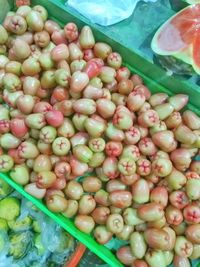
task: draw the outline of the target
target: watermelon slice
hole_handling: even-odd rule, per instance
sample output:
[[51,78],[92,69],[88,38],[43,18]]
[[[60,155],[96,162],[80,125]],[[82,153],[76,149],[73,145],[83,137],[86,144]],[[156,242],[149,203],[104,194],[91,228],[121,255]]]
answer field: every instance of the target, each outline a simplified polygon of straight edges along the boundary
[[170,57],[174,57],[179,60],[178,62],[182,61],[187,64],[192,65],[193,69],[200,75],[200,4],[195,4],[197,5],[192,5],[185,8],[176,14],[172,17],[160,27],[154,36],[151,45],[153,51],[158,55],[170,58]]

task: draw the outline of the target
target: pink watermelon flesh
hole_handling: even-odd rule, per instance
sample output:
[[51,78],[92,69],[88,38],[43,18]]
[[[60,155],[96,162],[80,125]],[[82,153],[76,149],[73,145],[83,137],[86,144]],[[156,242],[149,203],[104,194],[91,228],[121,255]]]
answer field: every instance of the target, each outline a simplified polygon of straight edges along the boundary
[[189,6],[184,9],[175,15],[166,22],[156,33],[152,42],[153,43],[152,48],[157,54],[164,55],[175,55],[176,51],[180,56],[180,53],[185,51],[191,44],[193,47],[193,52],[192,57],[193,57],[192,61],[194,62],[194,69],[200,74],[200,4],[195,5]]
[[199,30],[198,30],[194,40],[193,43],[193,66],[195,70],[199,75],[200,73],[200,27]]
[[166,25],[162,32],[159,34],[157,38],[159,49],[171,52],[175,51],[179,51],[183,49],[187,46],[183,41],[180,35],[180,32],[171,24],[167,25]]

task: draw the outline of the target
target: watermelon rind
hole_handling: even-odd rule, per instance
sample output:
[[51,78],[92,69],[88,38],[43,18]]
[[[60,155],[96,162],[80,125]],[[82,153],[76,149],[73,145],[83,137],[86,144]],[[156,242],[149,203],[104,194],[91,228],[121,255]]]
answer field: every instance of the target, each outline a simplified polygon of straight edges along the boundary
[[175,57],[178,59],[182,60],[183,61],[188,64],[192,65],[193,63],[192,50],[192,46],[191,44],[188,48],[187,46],[187,49],[181,51],[173,55]]
[[193,66],[193,68],[198,75],[200,75],[200,67],[198,67],[194,62],[192,66]]
[[187,3],[190,4],[196,4],[200,3],[200,0],[182,0],[182,1]]

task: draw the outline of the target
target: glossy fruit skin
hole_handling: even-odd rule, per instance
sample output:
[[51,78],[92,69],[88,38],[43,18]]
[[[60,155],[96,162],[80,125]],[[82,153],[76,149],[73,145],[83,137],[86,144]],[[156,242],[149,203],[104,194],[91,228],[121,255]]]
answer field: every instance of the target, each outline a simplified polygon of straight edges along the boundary
[[180,124],[175,130],[174,132],[176,140],[184,144],[188,144],[191,145],[196,141],[196,137],[194,133],[193,133],[191,129],[186,126],[182,124]]
[[57,195],[51,195],[53,196],[49,196],[46,200],[47,206],[51,211],[56,212],[63,212],[67,207],[67,201],[63,196]]
[[78,210],[78,202],[75,200],[68,200],[68,205],[65,211],[61,213],[63,214],[62,215],[68,218],[71,218],[75,216]]
[[170,113],[171,115],[174,110],[174,107],[169,103],[164,103],[159,105],[158,105],[154,107],[159,116],[160,119],[163,120],[169,117]]
[[148,184],[145,179],[140,179],[136,181],[132,186],[132,191],[133,199],[135,203],[139,203],[140,204],[148,202],[150,197],[150,192]]
[[148,267],[147,263],[143,260],[140,260],[136,259],[132,264],[131,266],[134,267]]
[[116,234],[116,236],[118,239],[126,241],[130,239],[131,234],[134,230],[134,227],[133,226],[125,225],[124,224],[123,230],[118,234]]
[[84,191],[83,190],[82,186],[77,182],[73,180],[68,182],[65,189],[64,190],[65,193],[68,198],[75,200],[79,200],[83,194]]
[[11,156],[2,154],[1,156],[0,154],[0,168],[1,172],[5,173],[9,171],[10,171],[14,164],[14,162]]
[[182,118],[180,113],[175,111],[176,112],[171,113],[167,119],[165,121],[166,124],[168,129],[173,129],[180,125],[182,122]]
[[60,26],[55,22],[51,20],[47,20],[45,23],[44,27],[46,31],[50,34],[52,34],[54,30],[59,30],[60,28]]
[[46,189],[39,189],[36,185],[35,183],[29,183],[31,184],[27,184],[24,189],[25,189],[25,191],[29,193],[31,195],[39,199],[45,198],[44,197],[46,193]]
[[88,165],[90,169],[96,168],[101,166],[103,162],[105,159],[105,154],[102,152],[96,152],[98,153],[94,153]]
[[114,180],[109,180],[106,185],[106,191],[109,193],[119,190],[120,191],[126,190],[125,189],[128,187],[118,179],[112,179]]
[[[133,82],[131,80],[127,79],[122,79],[118,84],[117,88],[118,92],[122,95],[127,95],[131,96],[130,93],[132,92],[133,88]],[[127,99],[127,103],[130,110],[134,111],[138,110],[135,108],[133,109],[133,105],[132,105],[134,101],[128,101],[131,97],[130,97]],[[132,108],[130,108],[131,106]]]
[[52,149],[55,155],[62,156],[66,156],[70,149],[70,143],[68,139],[64,137],[58,137],[53,141],[52,145]]
[[138,232],[135,232],[131,234],[130,239],[130,244],[132,253],[136,258],[141,259],[144,257],[147,247],[146,243],[142,234]]
[[48,14],[47,10],[42,6],[41,5],[37,5],[33,7],[33,10],[37,11],[40,15],[43,21],[45,22],[47,20]]
[[6,42],[8,39],[8,34],[5,28],[1,25],[0,28],[1,37],[0,42],[1,45],[6,43]]
[[186,257],[187,258],[192,254],[193,248],[193,244],[189,241],[183,236],[178,236],[176,240],[175,247],[175,251],[178,256]]
[[104,226],[97,226],[94,231],[94,237],[96,238],[97,242],[101,244],[105,244],[112,238],[113,234],[107,230],[108,229]]
[[126,175],[131,175],[135,173],[136,171],[136,165],[134,160],[128,157],[123,157],[119,160],[118,164],[118,168],[121,174]]
[[142,112],[138,118],[139,125],[141,125],[143,127],[151,127],[157,124],[158,124],[159,120],[158,113],[157,115],[156,111],[152,110],[148,110],[143,113]]
[[168,233],[160,229],[159,229],[149,228],[151,229],[147,229],[144,234],[145,240],[150,247],[154,249],[158,249],[163,251],[164,250],[169,250],[169,237]]
[[73,150],[73,153],[76,158],[82,162],[87,163],[88,163],[92,157],[92,153],[93,154],[91,150],[85,145],[76,145]]
[[88,84],[89,82],[89,78],[87,74],[83,72],[79,71],[77,71],[73,73],[70,81],[70,88],[73,92],[78,93],[82,92]]
[[38,173],[36,179],[36,184],[38,188],[49,188],[54,184],[56,180],[56,176],[53,172],[49,171],[42,171]]
[[19,34],[20,35],[24,33],[25,33],[26,29],[27,29],[27,25],[26,20],[22,17],[18,15],[13,15],[15,16],[11,16],[8,22],[8,30],[15,34]]
[[81,162],[74,157],[75,156],[70,156],[70,160],[69,161],[71,167],[72,173],[72,175],[76,176],[80,176],[84,174],[88,171],[88,167],[87,163]]
[[193,247],[193,251],[191,256],[190,257],[191,260],[196,259],[198,259],[200,254],[200,245],[198,244],[194,244]]
[[179,111],[187,104],[188,100],[189,99],[187,95],[182,94],[178,94],[169,98],[169,103],[174,107],[175,111]]
[[29,172],[27,167],[22,165],[15,165],[13,169],[10,173],[10,176],[14,181],[23,186],[29,183],[30,177]]
[[107,207],[99,206],[101,207],[96,207],[93,211],[91,215],[92,215],[93,218],[96,223],[101,225],[105,225],[108,217],[110,213],[110,209]]
[[169,196],[169,200],[171,204],[175,207],[179,209],[182,209],[187,206],[188,203],[189,205],[189,200],[185,192],[184,192],[180,190],[176,190],[178,191],[173,191]]
[[84,26],[81,31],[79,38],[80,46],[84,49],[89,49],[93,47],[95,43],[94,37],[92,32],[90,28],[91,27],[85,26]]
[[33,166],[33,170],[36,172],[47,171],[51,171],[52,167],[51,161],[49,156],[40,154],[35,160]]
[[109,156],[117,157],[120,156],[121,152],[122,154],[122,148],[123,150],[122,144],[119,142],[109,141],[111,142],[107,142],[105,149],[106,149],[106,154]]
[[198,161],[192,161],[190,168],[191,168],[191,171],[194,171],[198,173],[199,175],[200,173],[200,165]]
[[183,119],[185,123],[191,130],[195,130],[199,129],[200,125],[199,117],[193,112],[189,110],[188,110],[184,112],[183,113]]
[[96,44],[94,46],[94,55],[99,58],[102,58],[103,60],[106,59],[107,56],[112,52],[112,48],[107,44],[102,42],[96,42]]
[[69,52],[68,47],[64,44],[59,44],[54,48],[53,48],[51,52],[51,56],[54,61],[58,62],[62,60],[67,60],[69,56]]
[[130,246],[126,246],[119,248],[117,251],[117,257],[123,264],[128,265],[132,264],[136,258],[132,255],[131,249]]
[[87,215],[77,215],[75,218],[75,224],[78,229],[85,233],[90,233],[93,229],[95,225],[95,223],[92,217]]
[[10,123],[10,129],[12,133],[13,134],[17,137],[20,138],[24,137],[28,132],[28,128],[25,123],[24,119],[19,119],[15,118],[17,119],[12,119]]
[[114,234],[120,233],[123,229],[123,227],[124,225],[122,216],[119,214],[113,214],[109,215],[106,223],[107,229],[113,233]]
[[[176,190],[178,190],[182,188],[182,186],[186,184],[186,176],[181,172],[174,168],[170,174],[166,177],[166,180],[168,184],[169,188]],[[176,177],[176,179],[173,178]]]
[[90,79],[95,77],[99,75],[100,74],[100,70],[101,70],[99,65],[93,60],[94,61],[90,60],[86,63],[85,69],[84,67],[84,72],[86,72],[86,73]]
[[163,131],[159,132],[153,134],[152,139],[155,144],[164,151],[167,152],[175,151],[174,150],[177,145],[175,140],[173,132],[168,130]]
[[67,44],[67,41],[65,37],[64,31],[60,29],[58,29],[54,31],[53,32],[51,35],[51,39],[55,45],[66,44]]
[[136,165],[137,166],[136,171],[138,175],[144,176],[148,176],[151,172],[151,162],[148,160],[144,158],[145,159],[141,158],[137,160]]
[[199,244],[200,244],[199,233],[200,229],[200,225],[198,224],[194,224],[196,225],[190,225],[186,228],[186,232],[185,234],[188,240],[192,242],[192,243]]
[[37,148],[33,143],[26,141],[22,142],[18,147],[17,150],[19,157],[26,159],[32,159],[36,158],[39,154],[39,152]]
[[109,194],[109,200],[112,206],[119,208],[126,208],[130,206],[132,202],[132,196],[130,192],[129,191],[121,190],[117,190],[112,192]]
[[37,12],[33,10],[29,12],[26,18],[28,26],[34,31],[38,32],[42,31],[42,30],[44,26],[44,25],[41,15]]
[[73,41],[77,39],[78,35],[78,29],[76,25],[77,24],[75,24],[71,22],[72,23],[67,23],[64,28],[65,33],[66,37],[69,41]]
[[45,118],[48,124],[54,127],[58,127],[61,126],[64,120],[63,114],[59,111],[55,110],[50,110],[52,111],[48,111],[45,115]]
[[139,160],[141,155],[139,149],[136,145],[126,145],[128,146],[124,146],[122,153],[122,156],[125,157],[129,157],[133,159],[135,160],[133,161],[137,161]]
[[99,191],[101,189],[102,185],[102,184],[101,180],[96,177],[90,176],[86,177],[85,177],[82,183],[83,188],[85,192],[93,193]]
[[90,214],[95,208],[96,207],[96,203],[94,198],[90,195],[85,195],[81,196],[81,197],[79,201],[79,214],[86,215]]
[[147,221],[153,221],[161,219],[163,216],[164,215],[163,208],[160,204],[154,203],[147,203],[149,204],[144,204],[138,208],[138,215],[140,219]]
[[146,138],[143,138],[139,141],[138,146],[141,153],[146,156],[150,156],[154,155],[157,151],[157,149],[151,138],[150,138],[144,137]]
[[84,125],[85,128],[87,132],[91,137],[96,138],[100,137],[104,132],[106,129],[106,124],[104,120],[100,119],[101,118],[97,115],[93,114],[91,117],[86,119]]
[[18,76],[12,73],[6,73],[3,78],[3,84],[5,88],[6,89],[10,92],[12,93],[13,92],[20,90],[21,86],[21,82]]
[[164,177],[168,175],[172,172],[172,168],[173,166],[171,161],[167,159],[158,159],[154,161],[153,161],[152,165],[152,169],[154,174],[160,176],[160,177]]
[[170,157],[175,167],[176,168],[181,171],[184,171],[189,167],[192,160],[191,161],[191,156],[190,152],[186,149],[182,148],[179,148],[175,150],[171,153]]
[[173,263],[175,267],[189,267],[191,266],[189,261],[188,258],[183,257],[176,255],[174,257]]
[[166,265],[164,254],[161,250],[156,250],[148,249],[150,250],[146,253],[145,258],[145,259],[147,263],[150,267],[156,267],[159,262],[159,266],[165,267]]
[[[102,98],[100,99],[98,99],[96,103],[97,105],[97,111],[103,118],[107,119],[113,116],[114,113],[116,108],[115,104],[110,100]],[[105,108],[106,106],[106,110]]]
[[152,190],[151,189],[150,198],[151,202],[155,202],[162,205],[164,207],[166,207],[168,203],[168,193],[165,187],[163,186],[159,186],[161,187],[157,187]]
[[119,105],[115,111],[115,113],[113,117],[113,123],[118,129],[123,130],[127,130],[131,128],[133,124],[134,115],[125,107],[121,105]]
[[31,52],[29,45],[24,41],[19,39],[18,39],[16,40],[15,41],[13,47],[13,51],[18,59],[20,60],[24,60],[24,59],[28,58]]
[[105,147],[105,142],[103,138],[91,138],[88,143],[89,147],[92,151],[98,153],[96,152],[100,152],[104,151]]
[[74,111],[78,113],[80,113],[86,115],[93,115],[91,114],[95,113],[96,109],[96,102],[95,104],[94,100],[88,99],[83,99],[85,98],[78,100],[74,102],[73,107]]
[[33,76],[38,74],[41,70],[39,62],[38,63],[37,59],[29,57],[30,58],[28,58],[23,62],[22,67],[22,73],[27,76]]
[[117,163],[118,163],[117,159],[114,157],[107,157],[104,161],[102,166],[103,174],[109,178],[110,179],[115,179],[119,174]]
[[188,224],[196,224],[200,222],[200,210],[199,206],[195,205],[197,204],[189,203],[183,210],[183,216],[185,220]]

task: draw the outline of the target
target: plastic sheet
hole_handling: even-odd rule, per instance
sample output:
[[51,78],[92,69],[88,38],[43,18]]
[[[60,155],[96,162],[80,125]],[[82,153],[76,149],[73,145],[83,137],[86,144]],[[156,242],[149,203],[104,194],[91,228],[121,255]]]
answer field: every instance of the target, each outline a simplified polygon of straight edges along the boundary
[[[75,9],[84,16],[88,18],[91,22],[104,26],[108,26],[119,22],[131,16],[137,4],[140,0],[125,0],[127,1],[121,0],[94,0],[96,1],[88,0],[68,0],[67,4]],[[155,2],[158,0],[145,0],[145,2]]]
[[[10,266],[11,267],[25,267],[29,266],[34,267],[61,266],[65,263],[67,258],[73,253],[77,242],[66,232],[50,218],[37,209],[35,205],[21,196],[18,192],[14,191],[9,195],[20,200],[20,214],[13,223],[10,222],[9,226],[10,228],[9,233],[0,229],[0,267]],[[20,243],[16,241],[20,239]]]

